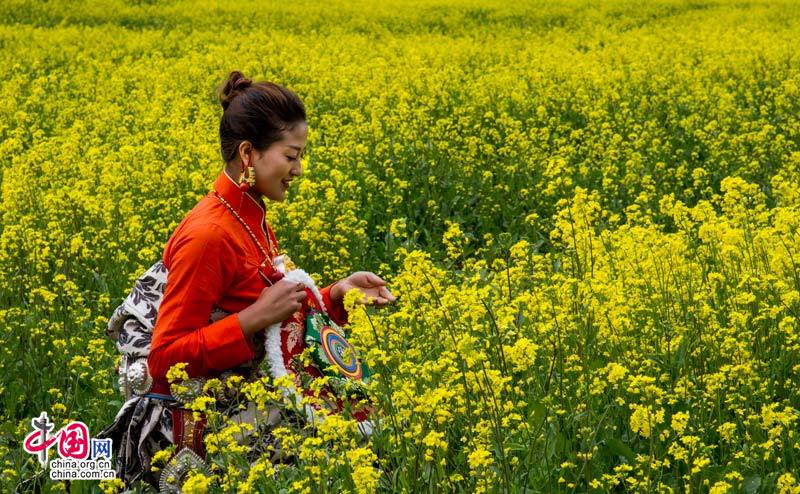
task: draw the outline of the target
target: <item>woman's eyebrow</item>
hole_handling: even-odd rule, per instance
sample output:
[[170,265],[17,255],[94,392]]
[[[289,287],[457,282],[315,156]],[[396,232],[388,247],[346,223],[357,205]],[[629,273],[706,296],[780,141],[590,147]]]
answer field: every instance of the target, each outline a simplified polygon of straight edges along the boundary
[[[287,143],[287,146],[296,150],[299,152],[300,152],[301,148],[298,146],[292,145],[288,145]],[[302,154],[301,152],[300,154]]]

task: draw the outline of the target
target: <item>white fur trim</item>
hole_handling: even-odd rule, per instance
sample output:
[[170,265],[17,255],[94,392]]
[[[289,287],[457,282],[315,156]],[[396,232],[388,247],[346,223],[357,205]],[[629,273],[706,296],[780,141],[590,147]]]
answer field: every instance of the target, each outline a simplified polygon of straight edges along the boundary
[[[327,315],[328,313],[321,294],[317,288],[312,278],[302,269],[294,269],[284,274],[284,279],[290,281],[303,283],[306,287],[310,289],[316,298],[323,312]],[[281,258],[284,256],[278,256]],[[282,264],[282,258],[281,260],[281,266]]]
[[[281,349],[281,336],[280,336],[282,321],[270,325],[267,329],[267,336],[265,342],[266,355],[269,361],[272,375],[275,380],[290,373],[285,366]],[[302,269],[293,269],[287,273],[284,271],[283,256],[278,256],[275,267],[284,273],[284,278],[289,281],[302,283],[313,292],[323,311],[327,313],[321,294],[314,283],[312,278]],[[289,399],[293,398],[295,404],[298,408],[302,407],[308,420],[317,425],[324,421],[325,416],[315,411],[309,404],[302,405],[303,396],[297,390],[293,384],[290,388],[286,387],[281,388],[283,396]]]
[[[281,349],[280,329],[281,322],[270,325],[267,331],[267,337],[265,343],[267,353],[267,357],[270,363],[271,373],[274,379],[288,375],[289,373],[285,366]],[[315,424],[315,418],[321,416],[314,413],[313,407],[307,404],[302,404],[303,395],[299,393],[294,385],[287,387],[281,387],[282,394],[285,398],[293,400],[296,407],[302,408],[308,420]]]

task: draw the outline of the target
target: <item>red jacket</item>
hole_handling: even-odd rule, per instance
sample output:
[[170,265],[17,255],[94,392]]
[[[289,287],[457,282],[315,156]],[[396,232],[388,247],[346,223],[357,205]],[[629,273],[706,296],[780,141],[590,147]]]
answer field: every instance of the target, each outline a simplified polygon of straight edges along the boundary
[[[213,376],[253,359],[256,354],[241,328],[237,313],[254,302],[268,284],[257,270],[264,256],[244,227],[214,195],[212,190],[191,210],[178,226],[164,248],[163,261],[168,270],[166,287],[156,320],[148,361],[149,370],[156,383],[166,384],[167,370],[176,362],[188,362],[187,371],[190,377]],[[256,200],[239,189],[237,183],[223,170],[215,181],[214,188],[237,212],[247,223],[266,251],[268,245],[267,236],[277,245],[274,234],[265,221],[265,208],[263,199]],[[339,325],[347,324],[347,314],[340,300],[333,303],[330,298],[331,285],[320,290],[330,316]],[[214,306],[233,313],[211,324],[207,324]],[[275,272],[271,265],[267,263],[268,272]]]

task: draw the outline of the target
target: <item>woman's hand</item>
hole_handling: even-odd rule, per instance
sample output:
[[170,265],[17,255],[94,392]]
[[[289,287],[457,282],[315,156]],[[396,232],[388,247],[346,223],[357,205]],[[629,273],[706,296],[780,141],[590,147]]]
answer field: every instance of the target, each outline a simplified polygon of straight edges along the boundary
[[358,288],[363,296],[359,302],[366,305],[370,296],[374,299],[372,305],[379,306],[384,306],[396,300],[396,298],[386,287],[386,282],[382,279],[373,273],[368,271],[358,271],[343,279],[337,282],[333,287],[330,294],[332,300],[336,301],[343,300],[344,294],[354,288]]
[[264,288],[256,301],[252,304],[239,312],[239,321],[245,336],[250,337],[260,330],[277,322],[282,321],[300,309],[307,295],[303,284],[282,279],[273,285]]

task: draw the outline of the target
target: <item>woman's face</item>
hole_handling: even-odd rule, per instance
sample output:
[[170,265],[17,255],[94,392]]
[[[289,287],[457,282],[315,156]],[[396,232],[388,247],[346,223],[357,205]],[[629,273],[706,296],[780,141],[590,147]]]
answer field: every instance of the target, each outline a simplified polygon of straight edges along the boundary
[[260,152],[252,148],[249,143],[241,143],[253,152],[243,153],[244,157],[249,155],[250,162],[255,168],[256,185],[251,191],[259,193],[273,201],[282,201],[285,197],[291,180],[302,174],[301,159],[305,150],[308,131],[306,122],[298,122],[292,129],[283,132],[283,139],[272,144],[265,150]]

